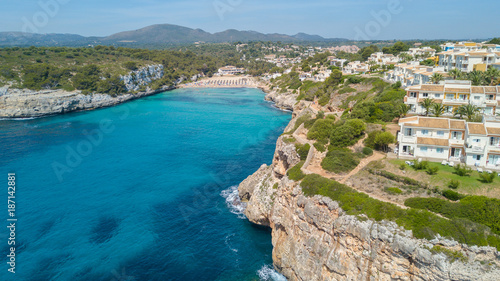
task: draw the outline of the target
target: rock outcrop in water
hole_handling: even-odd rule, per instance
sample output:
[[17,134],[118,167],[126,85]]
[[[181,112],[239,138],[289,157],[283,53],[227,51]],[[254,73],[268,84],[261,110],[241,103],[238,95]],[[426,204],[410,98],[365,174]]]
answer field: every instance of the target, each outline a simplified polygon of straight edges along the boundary
[[[11,89],[7,86],[0,88],[0,118],[19,118],[38,117],[71,112],[73,111],[88,110],[116,105],[127,101],[161,92],[167,90],[173,89],[175,87],[164,87],[158,90],[151,90],[147,87],[146,91],[135,93],[127,93],[114,97],[109,95],[96,93],[87,95],[84,95],[79,91],[68,92],[63,90],[48,90],[36,91],[24,89]],[[122,78],[126,86],[129,91],[137,91],[142,86],[148,85],[155,80],[163,77],[163,65],[154,65],[145,67]]]
[[[263,166],[239,185],[239,194],[242,200],[248,202],[245,214],[252,223],[272,227],[273,260],[275,268],[290,280],[413,280],[487,280],[496,281],[500,280],[500,254],[496,249],[489,247],[480,247],[463,245],[456,242],[439,237],[431,241],[414,238],[411,231],[405,230],[392,222],[376,222],[365,217],[347,215],[339,206],[337,202],[323,196],[305,197],[299,184],[289,179],[283,169],[294,165],[298,162],[296,153],[280,136],[272,166]],[[436,246],[440,246],[450,250],[462,253],[467,260],[453,260],[442,253],[434,253],[429,250]],[[295,122],[296,116],[286,130],[290,129]],[[300,116],[303,112],[295,111],[293,115]]]

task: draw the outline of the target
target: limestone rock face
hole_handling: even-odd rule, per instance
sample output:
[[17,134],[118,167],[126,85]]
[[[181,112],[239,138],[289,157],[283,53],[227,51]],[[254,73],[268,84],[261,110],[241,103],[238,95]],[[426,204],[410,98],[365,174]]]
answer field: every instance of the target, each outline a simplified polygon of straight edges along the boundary
[[159,64],[160,65],[152,65],[144,67],[136,71],[134,71],[125,76],[121,76],[121,80],[124,82],[126,87],[128,91],[139,91],[140,86],[148,86],[152,81],[160,79],[164,76],[164,69],[163,65]]
[[[404,229],[391,222],[376,222],[365,217],[347,215],[333,199],[320,196],[305,197],[300,186],[286,176],[286,170],[298,162],[289,144],[284,143],[281,136],[278,141],[274,160],[271,166],[264,165],[256,172],[239,185],[240,198],[248,202],[245,214],[251,222],[272,228],[273,260],[275,268],[290,280],[305,280],[309,281],[322,280],[372,280],[404,280],[413,281],[442,280],[446,281],[471,280],[495,281],[500,280],[500,254],[495,248],[462,245],[454,241],[439,237],[430,241],[413,237],[412,232]],[[462,253],[468,261],[453,260],[441,253],[433,253],[429,250],[438,245]]]
[[296,98],[298,97],[298,94],[280,94],[275,91],[272,92],[266,95],[265,99],[269,101],[273,101],[277,107],[283,109],[293,111],[294,106],[297,102]]

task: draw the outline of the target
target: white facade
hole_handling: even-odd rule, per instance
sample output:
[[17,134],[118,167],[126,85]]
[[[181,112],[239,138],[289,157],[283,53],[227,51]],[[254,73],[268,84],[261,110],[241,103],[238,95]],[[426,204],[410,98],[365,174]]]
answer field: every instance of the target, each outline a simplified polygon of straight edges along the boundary
[[437,103],[441,103],[447,108],[443,116],[452,116],[455,109],[463,105],[472,104],[478,107],[481,113],[487,116],[494,116],[500,112],[500,86],[471,86],[471,81],[458,81],[450,80],[438,85],[423,85],[411,86],[406,89],[407,95],[405,98],[405,104],[410,105],[412,113],[421,114],[425,114],[425,109],[419,104],[423,99],[430,98]]
[[455,164],[464,163],[469,166],[481,167],[490,170],[500,171],[500,122],[484,120],[482,123],[467,123],[463,120],[456,120],[452,119],[416,116],[401,119],[399,123],[400,127],[400,131],[397,138],[398,142],[398,156],[409,158],[451,162]]

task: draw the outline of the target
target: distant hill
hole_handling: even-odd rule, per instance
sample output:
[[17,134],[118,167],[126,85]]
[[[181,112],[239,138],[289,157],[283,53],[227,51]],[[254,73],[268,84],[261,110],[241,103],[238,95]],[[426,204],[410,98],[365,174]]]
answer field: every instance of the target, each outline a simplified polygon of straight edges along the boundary
[[346,39],[337,38],[327,39],[317,35],[310,35],[302,33],[293,36],[281,34],[265,34],[254,31],[240,31],[231,29],[213,34],[200,29],[193,29],[176,25],[166,24],[159,24],[146,27],[136,30],[120,32],[106,37],[88,37],[72,34],[39,34],[15,32],[0,32],[0,46],[85,46],[91,44],[116,45],[123,46],[146,45],[150,46],[161,45],[170,45],[191,44],[196,42],[219,43],[229,42],[270,41],[295,42],[318,41],[350,41]]

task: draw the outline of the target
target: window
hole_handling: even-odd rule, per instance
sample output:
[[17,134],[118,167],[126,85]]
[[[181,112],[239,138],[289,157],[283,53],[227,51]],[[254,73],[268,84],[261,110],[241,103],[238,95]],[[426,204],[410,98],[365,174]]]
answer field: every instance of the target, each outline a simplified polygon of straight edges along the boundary
[[420,151],[423,152],[427,152],[428,148],[426,146],[422,146],[421,148],[420,146]]
[[428,98],[429,94],[427,93],[423,93],[423,97],[426,98]]
[[461,101],[466,100],[467,100],[467,95],[461,94],[459,96],[459,100],[463,100]]
[[481,159],[481,155],[473,155],[473,159],[477,161],[480,161]]
[[452,131],[452,139],[456,140],[461,139],[462,139],[462,134],[463,133],[454,131],[453,133]]
[[498,137],[491,137],[490,140],[490,145],[493,146],[500,146],[500,138]]
[[446,99],[449,99],[453,100],[454,98],[454,94],[446,94]]
[[480,96],[474,96],[474,100],[480,100]]
[[442,148],[436,148],[436,153],[440,154],[444,153],[444,149]]
[[417,93],[415,92],[410,92],[410,97],[412,98],[416,98],[417,97]]
[[413,130],[411,128],[407,128],[405,131],[405,136],[413,136]]
[[435,98],[441,98],[441,94],[435,94],[435,96],[434,94]]
[[424,135],[428,135],[429,133],[429,131],[427,130],[421,130],[421,134]]
[[494,95],[488,95],[487,100],[494,100]]
[[472,142],[476,143],[480,143],[480,139],[473,139]]
[[441,137],[445,136],[444,135],[444,131],[437,131],[437,135]]

